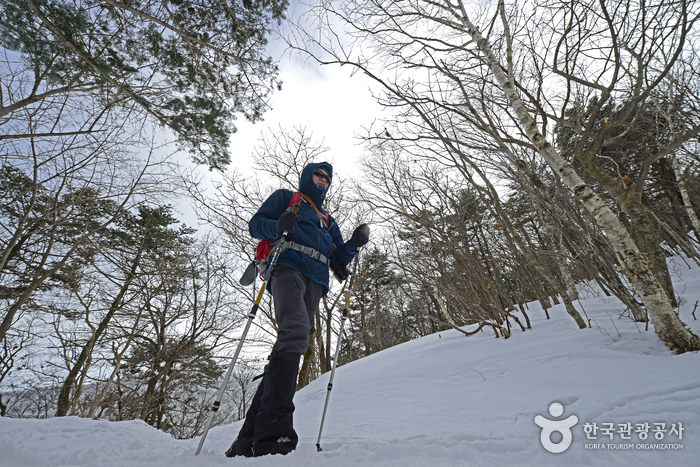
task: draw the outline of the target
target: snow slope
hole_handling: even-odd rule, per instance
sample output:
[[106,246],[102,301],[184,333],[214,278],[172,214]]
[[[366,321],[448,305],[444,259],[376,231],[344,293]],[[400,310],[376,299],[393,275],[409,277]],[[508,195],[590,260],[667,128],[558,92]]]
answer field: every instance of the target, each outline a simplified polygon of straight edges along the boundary
[[[177,441],[139,421],[115,422],[69,418],[38,420],[0,418],[0,466],[163,466],[167,467],[237,465],[266,466],[521,466],[650,466],[700,466],[700,354],[674,355],[663,346],[652,330],[646,331],[621,314],[625,308],[614,298],[589,297],[575,304],[592,319],[593,328],[580,331],[561,305],[550,310],[551,319],[547,321],[539,306],[531,304],[528,312],[534,329],[523,332],[515,330],[511,339],[496,339],[490,330],[467,338],[455,330],[427,336],[338,368],[321,443],[324,450],[317,454],[315,446],[329,375],[322,376],[296,395],[295,425],[300,436],[299,449],[287,456],[271,456],[255,459],[226,459],[223,454],[237,433],[240,423],[211,429],[200,457],[193,457],[198,440]],[[671,262],[677,292],[682,296],[681,318],[699,334],[700,324],[690,315],[700,297],[700,269],[677,258]],[[541,428],[533,421],[537,415],[556,422],[576,416],[570,447],[560,454],[549,453],[540,441]],[[583,427],[597,425],[597,439],[588,439]],[[563,415],[547,411],[554,401],[564,405]],[[644,441],[635,430],[646,423],[651,427]],[[657,423],[664,423],[663,439],[656,439],[653,430]],[[549,438],[553,444],[564,440],[557,432]],[[618,432],[629,422],[632,428],[630,434]],[[607,435],[602,432],[607,426],[615,430]]]

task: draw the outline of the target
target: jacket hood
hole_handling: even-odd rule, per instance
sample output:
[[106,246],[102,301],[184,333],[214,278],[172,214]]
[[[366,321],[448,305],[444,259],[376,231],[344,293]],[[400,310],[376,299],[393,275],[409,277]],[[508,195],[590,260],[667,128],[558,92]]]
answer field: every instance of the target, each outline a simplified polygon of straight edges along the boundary
[[323,168],[328,174],[332,181],[333,174],[332,167],[329,163],[325,162],[319,163],[311,163],[304,167],[301,174],[299,185],[299,191],[309,196],[320,210],[322,208],[327,192],[328,191],[315,184],[313,180],[313,174],[316,169]]

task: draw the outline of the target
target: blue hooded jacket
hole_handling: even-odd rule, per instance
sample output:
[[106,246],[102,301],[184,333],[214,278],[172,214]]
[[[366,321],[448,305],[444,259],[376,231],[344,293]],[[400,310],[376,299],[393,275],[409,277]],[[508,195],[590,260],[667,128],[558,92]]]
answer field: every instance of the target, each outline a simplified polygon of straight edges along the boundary
[[[329,229],[323,226],[320,218],[311,205],[305,201],[301,204],[298,214],[301,218],[291,239],[296,243],[316,249],[326,257],[330,257],[333,244],[336,248],[334,255],[341,262],[346,265],[350,262],[356,253],[356,249],[344,242],[340,230],[331,215]],[[262,205],[249,222],[249,231],[252,237],[263,240],[268,239],[274,240],[279,238],[275,232],[274,227],[278,219],[286,210],[293,196],[294,192],[284,189],[279,189],[272,194]],[[300,252],[288,249],[281,253],[278,259],[278,264],[287,264],[295,268],[302,274],[323,285],[327,294],[329,286],[329,270],[328,266]],[[323,162],[309,164],[303,169],[299,183],[299,191],[310,198],[321,213],[327,191],[313,182],[313,173],[318,168],[323,168],[332,180],[332,168],[330,164]]]

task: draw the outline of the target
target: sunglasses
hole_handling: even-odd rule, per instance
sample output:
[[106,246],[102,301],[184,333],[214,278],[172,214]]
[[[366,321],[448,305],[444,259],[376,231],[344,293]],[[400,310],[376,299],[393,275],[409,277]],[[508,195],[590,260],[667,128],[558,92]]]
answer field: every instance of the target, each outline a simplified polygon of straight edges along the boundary
[[331,181],[329,176],[324,172],[320,170],[317,170],[312,174],[326,181],[327,184],[330,185]]

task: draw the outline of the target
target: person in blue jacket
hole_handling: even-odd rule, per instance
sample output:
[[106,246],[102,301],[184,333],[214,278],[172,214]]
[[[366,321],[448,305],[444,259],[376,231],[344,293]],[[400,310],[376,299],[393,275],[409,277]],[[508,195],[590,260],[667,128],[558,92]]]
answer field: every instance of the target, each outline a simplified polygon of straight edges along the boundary
[[299,190],[304,196],[297,213],[288,208],[294,193],[285,189],[276,190],[262,205],[249,222],[250,235],[259,239],[279,240],[284,232],[293,243],[280,254],[269,280],[268,289],[272,294],[278,330],[276,340],[260,383],[237,438],[226,452],[227,457],[243,456],[256,457],[268,454],[287,454],[296,448],[298,437],[293,427],[294,397],[300,360],[309,345],[309,334],[320,300],[329,290],[329,266],[340,280],[346,278],[349,272],[347,266],[359,248],[369,241],[369,228],[365,223],[356,228],[348,242],[344,242],[340,230],[332,216],[327,216],[322,208],[333,174],[330,163],[310,163],[303,169],[299,183]]

